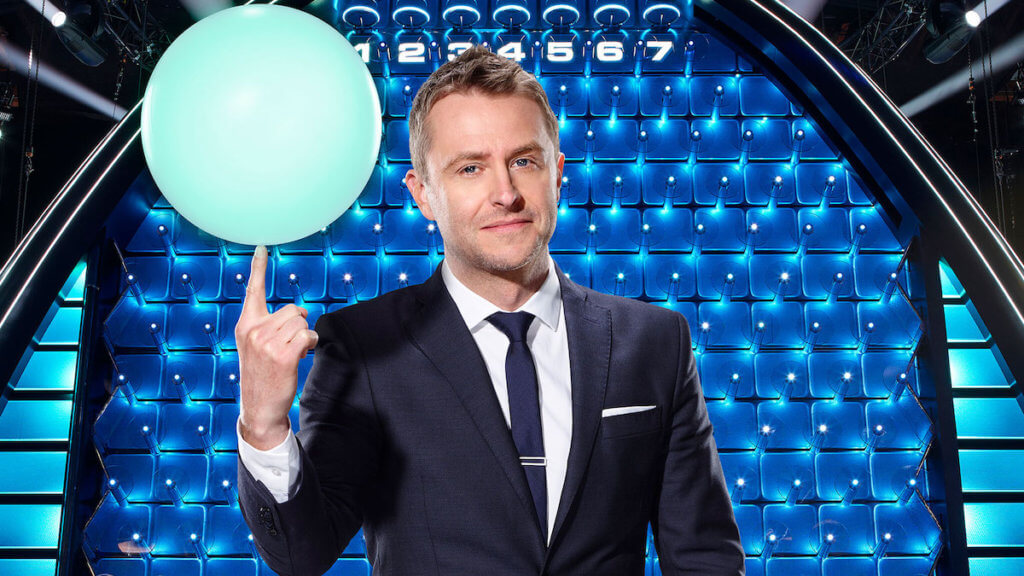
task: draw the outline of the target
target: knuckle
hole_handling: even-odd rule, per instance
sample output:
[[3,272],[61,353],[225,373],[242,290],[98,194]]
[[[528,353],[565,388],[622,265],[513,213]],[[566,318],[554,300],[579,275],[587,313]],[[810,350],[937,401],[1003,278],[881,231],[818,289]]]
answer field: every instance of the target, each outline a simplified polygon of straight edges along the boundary
[[272,359],[276,358],[277,348],[274,344],[274,340],[266,340],[261,343],[259,348],[262,354],[266,357]]

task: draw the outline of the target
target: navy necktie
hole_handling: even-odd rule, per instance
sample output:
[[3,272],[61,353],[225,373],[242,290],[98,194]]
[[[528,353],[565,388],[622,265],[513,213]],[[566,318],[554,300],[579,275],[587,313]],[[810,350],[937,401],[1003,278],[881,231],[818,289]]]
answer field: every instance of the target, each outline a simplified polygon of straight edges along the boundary
[[526,312],[497,312],[486,318],[510,339],[505,365],[512,435],[531,490],[542,532],[546,541],[547,535],[546,461],[544,453],[538,393],[538,383],[532,355],[526,343],[526,335],[534,316]]

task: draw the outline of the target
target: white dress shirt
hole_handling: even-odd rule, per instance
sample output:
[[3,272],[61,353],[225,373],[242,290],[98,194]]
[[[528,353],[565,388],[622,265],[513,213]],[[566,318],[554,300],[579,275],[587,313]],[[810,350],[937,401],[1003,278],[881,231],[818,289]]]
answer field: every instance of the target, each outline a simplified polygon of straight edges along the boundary
[[[571,383],[567,335],[560,286],[553,260],[548,256],[548,273],[541,287],[517,311],[526,311],[536,316],[527,333],[527,342],[536,366],[546,467],[548,537],[550,541],[565,476],[572,431]],[[510,340],[486,319],[490,314],[503,310],[471,290],[455,277],[444,259],[441,264],[443,281],[482,354],[507,425],[511,427],[505,368],[505,361]],[[278,502],[284,502],[290,497],[301,465],[294,436],[291,432],[280,445],[265,451],[256,449],[243,440],[236,424],[240,458],[253,477],[262,482]]]

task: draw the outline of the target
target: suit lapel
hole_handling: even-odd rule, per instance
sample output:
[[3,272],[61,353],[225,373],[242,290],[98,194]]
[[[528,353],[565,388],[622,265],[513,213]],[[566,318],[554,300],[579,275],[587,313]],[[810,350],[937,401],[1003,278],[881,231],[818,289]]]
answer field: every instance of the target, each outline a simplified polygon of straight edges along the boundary
[[[536,518],[532,496],[511,434],[503,415],[482,356],[457,307],[444,285],[439,264],[431,277],[417,288],[417,298],[421,304],[418,314],[406,322],[406,329],[412,341],[445,377],[483,436],[530,517]],[[609,311],[588,301],[586,292],[578,285],[566,278],[556,263],[555,268],[560,284],[568,340],[572,403],[572,434],[566,472],[550,542],[554,544],[578,492],[592,453],[608,378],[611,348],[611,321]],[[542,545],[540,526],[535,523],[538,540]]]
[[[531,493],[510,429],[505,420],[484,361],[477,345],[446,288],[438,265],[431,277],[417,288],[417,297],[421,304],[418,314],[406,322],[407,332],[413,342],[445,377],[476,425],[503,470],[529,516],[537,520]],[[542,544],[540,526],[534,521],[538,544]]]
[[611,320],[609,311],[588,301],[586,292],[578,285],[566,278],[556,263],[556,269],[560,283],[568,340],[572,401],[572,434],[565,478],[548,550],[547,560],[578,492],[592,453],[604,399],[608,376],[611,350]]

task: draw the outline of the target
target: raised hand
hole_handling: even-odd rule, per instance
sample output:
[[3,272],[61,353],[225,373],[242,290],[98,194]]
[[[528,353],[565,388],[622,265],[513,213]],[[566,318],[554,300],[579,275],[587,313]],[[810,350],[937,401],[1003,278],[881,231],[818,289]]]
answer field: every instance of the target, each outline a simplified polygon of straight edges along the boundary
[[251,262],[251,270],[241,313],[235,329],[239,360],[241,399],[239,422],[243,439],[257,449],[264,450],[275,447],[287,438],[290,429],[289,412],[296,394],[299,362],[318,341],[318,334],[309,328],[307,321],[308,310],[290,303],[272,314],[267,310],[265,281],[268,256],[265,246],[257,246]]

